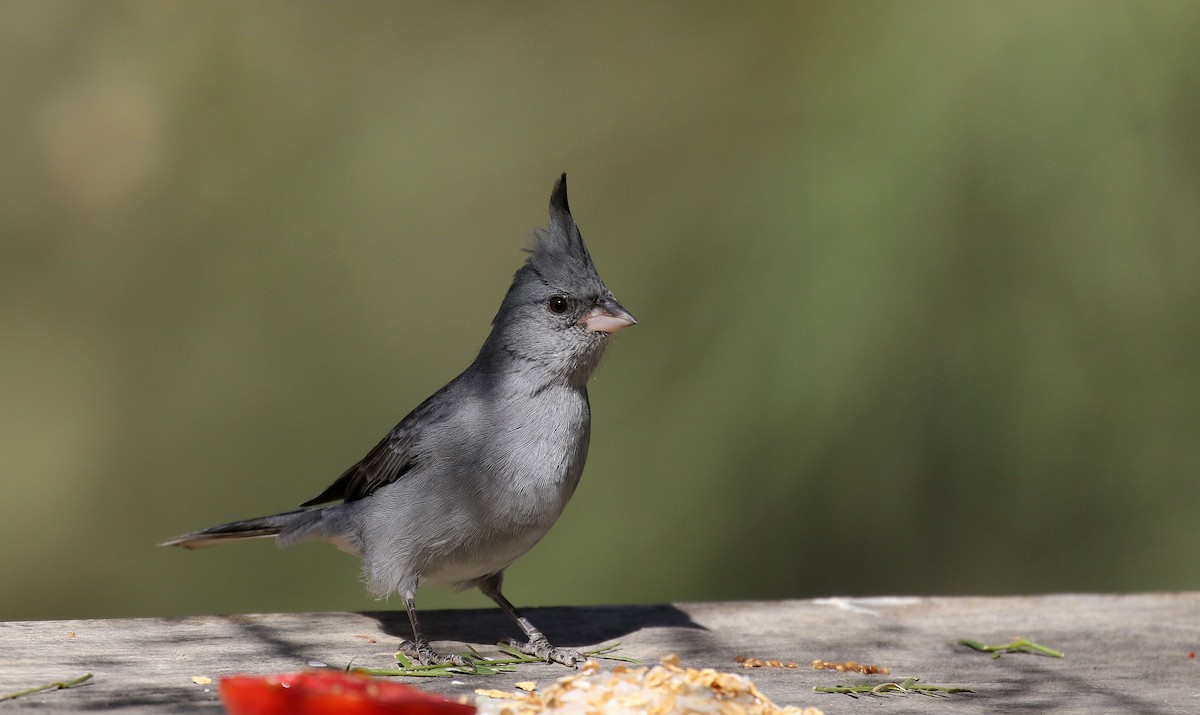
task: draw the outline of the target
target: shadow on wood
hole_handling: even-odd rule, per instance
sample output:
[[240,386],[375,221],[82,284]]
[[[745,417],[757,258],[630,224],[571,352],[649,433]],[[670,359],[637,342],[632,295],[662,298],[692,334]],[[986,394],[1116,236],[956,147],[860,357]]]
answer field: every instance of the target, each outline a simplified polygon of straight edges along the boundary
[[[541,630],[553,644],[565,647],[591,646],[622,639],[649,628],[677,628],[707,631],[705,627],[695,622],[687,613],[672,605],[555,607],[521,609],[522,614]],[[499,608],[486,611],[446,610],[418,611],[423,632],[433,641],[457,641],[474,644],[493,644],[510,637],[520,638],[523,634]],[[406,611],[398,610],[361,613],[378,621],[382,632],[399,640],[412,638],[412,632]]]

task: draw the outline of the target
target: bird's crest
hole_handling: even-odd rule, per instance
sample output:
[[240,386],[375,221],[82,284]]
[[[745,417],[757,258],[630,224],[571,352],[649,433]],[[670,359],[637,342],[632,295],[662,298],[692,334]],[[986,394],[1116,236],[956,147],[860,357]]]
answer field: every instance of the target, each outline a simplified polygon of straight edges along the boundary
[[571,215],[568,202],[566,176],[565,172],[554,186],[549,205],[549,226],[535,230],[533,243],[526,266],[548,283],[565,289],[581,287],[592,284],[602,284],[580,232]]

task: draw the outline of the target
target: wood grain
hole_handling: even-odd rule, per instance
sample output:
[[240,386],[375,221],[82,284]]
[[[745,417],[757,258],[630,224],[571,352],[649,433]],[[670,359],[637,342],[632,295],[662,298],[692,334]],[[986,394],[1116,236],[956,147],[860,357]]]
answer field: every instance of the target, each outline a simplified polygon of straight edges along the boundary
[[[1126,595],[1065,595],[999,598],[907,598],[840,599],[527,609],[527,615],[557,644],[581,648],[621,640],[624,653],[651,664],[670,652],[680,655],[684,665],[747,673],[778,704],[815,705],[830,714],[872,712],[882,707],[889,713],[1200,713],[1200,664],[1190,654],[1200,649],[1200,593]],[[349,664],[390,667],[392,650],[408,628],[402,611],[371,613],[319,613],[0,623],[0,694],[94,672],[91,683],[0,703],[0,713],[33,711],[63,713],[101,709],[141,713],[220,713],[215,682],[227,673],[292,671],[318,661],[339,669]],[[811,692],[814,686],[877,681],[881,678],[812,670],[808,664],[815,659],[878,664],[890,668],[892,681],[914,676],[926,683],[970,687],[976,694],[934,698],[909,694],[857,699]],[[485,654],[497,652],[485,645],[518,633],[497,610],[430,611],[423,616],[424,629],[442,650],[462,649],[464,642],[479,644]],[[549,681],[568,672],[560,666],[530,665],[511,675],[411,681],[417,686],[453,696],[472,693],[476,687],[505,689],[522,680]],[[1018,654],[994,659],[955,644],[960,637],[1000,644],[1019,634],[1066,652],[1064,659]],[[800,669],[740,669],[734,659],[739,655],[799,662]],[[193,683],[196,675],[214,679],[210,686]]]

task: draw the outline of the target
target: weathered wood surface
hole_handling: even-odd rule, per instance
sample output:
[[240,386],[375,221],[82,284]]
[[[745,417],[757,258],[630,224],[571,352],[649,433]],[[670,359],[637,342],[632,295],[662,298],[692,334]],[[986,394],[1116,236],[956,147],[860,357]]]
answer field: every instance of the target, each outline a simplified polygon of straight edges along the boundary
[[[815,705],[828,713],[1200,713],[1200,662],[1188,654],[1200,649],[1200,593],[1115,596],[1087,595],[999,598],[888,598],[529,609],[527,613],[556,643],[580,648],[621,640],[624,653],[650,663],[671,652],[679,655],[685,665],[746,673],[779,704]],[[408,627],[403,612],[245,615],[163,619],[79,620],[0,623],[0,694],[93,672],[92,684],[0,702],[0,713],[34,711],[61,713],[109,709],[143,713],[220,712],[215,683],[222,675],[238,672],[266,673],[302,669],[314,660],[340,668],[348,663],[389,668],[393,649]],[[909,694],[855,699],[812,692],[812,686],[859,682],[868,678],[813,670],[807,664],[816,659],[880,664],[890,668],[893,681],[912,675],[927,683],[970,687],[976,694],[935,698]],[[464,642],[487,644],[516,633],[498,611],[428,611],[422,623],[439,648],[455,650]],[[568,672],[562,666],[532,665],[499,676],[408,681],[455,697],[480,687],[507,688],[520,679],[547,682]],[[1000,644],[1019,634],[1065,651],[1066,659],[1017,654],[995,659],[955,644],[959,637]],[[737,654],[799,662],[799,670],[740,670],[734,660]],[[214,685],[195,685],[193,676],[212,677]]]

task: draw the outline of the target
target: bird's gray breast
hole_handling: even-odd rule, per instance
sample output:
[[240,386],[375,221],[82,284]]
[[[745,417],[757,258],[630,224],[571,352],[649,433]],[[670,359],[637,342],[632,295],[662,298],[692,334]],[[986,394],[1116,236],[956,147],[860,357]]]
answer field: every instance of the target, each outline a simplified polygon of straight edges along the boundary
[[451,417],[424,434],[418,447],[422,457],[411,473],[368,498],[366,525],[375,537],[368,539],[364,566],[372,589],[379,593],[397,590],[414,577],[427,582],[464,584],[503,569],[537,543],[557,519],[576,488],[586,460],[589,439],[590,413],[586,393],[568,386],[551,386],[536,392],[482,393],[459,394]]
[[489,505],[486,509],[499,527],[549,525],[557,518],[576,487],[583,469],[589,443],[590,415],[586,394],[566,386],[551,386],[533,394],[518,392],[491,400],[482,400],[461,412],[459,449],[445,457],[454,465],[459,479],[477,489]]

